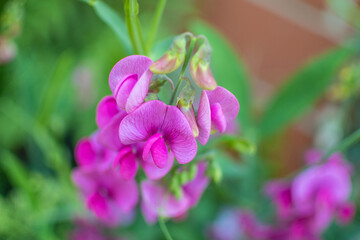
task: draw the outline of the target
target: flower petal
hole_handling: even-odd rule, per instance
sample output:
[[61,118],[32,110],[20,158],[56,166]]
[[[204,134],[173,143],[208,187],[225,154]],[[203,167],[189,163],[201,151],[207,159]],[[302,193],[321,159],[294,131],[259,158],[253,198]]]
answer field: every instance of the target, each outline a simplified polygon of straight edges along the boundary
[[214,125],[215,129],[219,131],[221,133],[225,132],[227,125],[225,117],[223,113],[221,105],[218,103],[214,103],[216,104],[211,105],[211,116],[212,124]]
[[120,172],[122,177],[126,180],[134,179],[135,176],[138,168],[138,164],[136,160],[135,156],[132,152],[128,152],[121,160],[120,165]]
[[113,168],[117,167],[117,165],[121,163],[121,161],[125,155],[126,155],[133,150],[132,149],[131,147],[125,147],[121,149],[116,156],[113,163]]
[[96,118],[96,122],[99,128],[102,128],[106,126],[111,120],[119,111],[116,101],[113,96],[106,96],[98,103],[97,107]]
[[126,115],[125,111],[120,111],[116,116],[111,119],[110,123],[100,130],[97,137],[98,142],[105,147],[116,151],[123,147],[123,145],[120,141],[119,135],[118,135],[120,123]]
[[174,160],[174,156],[172,152],[169,152],[167,162],[166,160],[166,165],[162,168],[157,167],[154,162],[151,155],[148,155],[148,159],[144,160],[141,160],[140,163],[145,172],[147,178],[153,180],[159,179],[166,175],[170,170],[173,164]]
[[173,153],[180,164],[184,164],[189,162],[195,157],[197,150],[197,145],[191,129],[189,124],[185,117],[177,107],[173,106],[169,106],[162,127],[163,137]]
[[114,194],[114,199],[116,204],[123,213],[128,213],[132,211],[135,207],[137,203],[139,198],[139,194],[136,182],[133,178],[133,180],[124,180],[119,176],[117,174],[117,178],[115,182],[113,182],[114,190],[113,188]]
[[133,89],[135,85],[138,80],[138,76],[135,74],[131,74],[124,76],[124,78],[120,81],[119,81],[114,93],[114,96],[119,107],[125,110],[125,107],[130,94]]
[[206,90],[203,90],[201,96],[198,110],[197,121],[199,130],[199,134],[198,139],[201,144],[204,145],[206,144],[210,136],[211,130],[211,116],[210,105],[208,97],[205,91]]
[[110,73],[109,78],[109,84],[110,88],[114,94],[117,85],[118,85],[119,81],[123,80],[124,76],[128,75],[129,74],[136,74],[139,78],[139,80],[144,73],[144,72],[148,70],[152,63],[151,59],[145,56],[139,55],[134,55],[126,57],[125,57],[115,64]]
[[130,144],[141,142],[146,140],[156,133],[158,133],[164,121],[164,119],[167,109],[167,105],[160,101],[156,100],[152,100],[147,102],[143,104],[137,109],[131,113],[126,116],[122,121],[120,125],[119,133],[120,137],[122,143],[127,145]]
[[221,106],[222,110],[227,122],[228,123],[234,119],[237,115],[239,111],[239,103],[235,96],[229,91],[226,89],[222,87],[218,86],[215,90],[211,91],[206,91],[207,94],[209,99],[210,105],[214,104],[215,103],[219,103]]
[[144,160],[148,158],[147,157],[151,149],[151,148],[154,143],[155,142],[161,137],[161,133],[157,133],[155,134],[148,139],[145,145],[142,153],[142,157]]
[[168,151],[167,147],[163,138],[158,138],[154,143],[151,148],[151,154],[155,164],[160,168],[164,168],[166,165],[168,158]]
[[92,144],[92,140],[88,138],[84,138],[80,140],[79,141],[75,148],[75,159],[78,165],[81,166],[87,166],[92,165],[96,162],[97,156],[96,150],[94,148]]

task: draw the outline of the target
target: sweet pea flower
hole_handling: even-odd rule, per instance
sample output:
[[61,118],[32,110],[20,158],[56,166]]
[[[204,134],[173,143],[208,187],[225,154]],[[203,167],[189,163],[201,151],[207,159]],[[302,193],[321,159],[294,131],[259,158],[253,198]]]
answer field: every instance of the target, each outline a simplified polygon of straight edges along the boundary
[[128,222],[132,215],[132,212],[138,200],[138,191],[136,182],[133,180],[126,181],[112,169],[109,169],[104,171],[97,168],[78,168],[73,171],[72,176],[73,181],[83,195],[87,208],[96,215],[99,220],[110,226],[114,226],[120,223]]
[[[350,197],[352,185],[351,182],[351,168],[344,160],[340,153],[335,153],[329,158],[327,162],[321,165],[315,165],[310,167],[294,178],[292,186],[292,195],[293,203],[299,214],[313,214],[313,225],[314,231],[319,232],[324,231],[334,217],[342,216],[336,220],[348,222],[353,217],[355,209],[348,201]],[[344,210],[348,214],[341,215]]]
[[199,162],[197,166],[197,172],[195,178],[189,182],[182,186],[183,195],[179,200],[171,193],[167,189],[162,183],[158,181],[154,181],[146,180],[141,183],[142,200],[141,207],[145,220],[149,223],[155,223],[158,217],[175,218],[183,218],[186,214],[188,210],[196,205],[200,199],[209,182],[209,180],[206,174],[206,162]]
[[146,97],[153,74],[149,69],[152,64],[153,63],[151,59],[145,56],[137,55],[132,55],[124,58],[115,64],[110,73],[109,78],[109,85],[118,106],[122,109],[129,113],[133,111],[144,102],[144,100]]
[[239,111],[239,104],[235,96],[229,91],[222,87],[218,86],[213,91],[203,90],[201,96],[198,110],[197,123],[198,121],[199,134],[198,139],[201,144],[205,145],[210,137],[211,131],[218,131],[221,133],[225,132],[228,125],[234,120],[237,115]]
[[275,205],[278,217],[283,220],[287,219],[293,215],[294,213],[292,195],[291,182],[288,182],[284,180],[279,180],[277,181],[272,181],[266,184],[265,189],[265,193],[270,197],[272,201]]
[[110,167],[112,162],[117,153],[107,149],[102,146],[96,141],[98,133],[96,131],[91,137],[85,138],[80,139],[77,144],[75,148],[75,159],[78,165],[82,168],[98,168],[104,170]]
[[157,100],[152,100],[145,103],[133,112],[126,116],[121,122],[119,132],[121,143],[128,145],[146,141],[142,155],[143,159],[147,159],[150,154],[154,162],[159,168],[163,168],[167,165],[169,157],[168,147],[179,163],[184,164],[189,162],[195,157],[197,150],[197,145],[190,127],[185,117],[177,107],[173,106],[169,106],[162,102]]

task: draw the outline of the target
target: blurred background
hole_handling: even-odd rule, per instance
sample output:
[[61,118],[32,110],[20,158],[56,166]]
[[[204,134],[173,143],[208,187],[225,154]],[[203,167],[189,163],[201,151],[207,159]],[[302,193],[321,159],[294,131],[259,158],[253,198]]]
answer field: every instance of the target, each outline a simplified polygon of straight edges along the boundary
[[[108,85],[108,76],[113,64],[130,53],[119,39],[119,33],[113,30],[108,20],[116,12],[120,17],[124,16],[122,0],[103,0],[108,8],[91,6],[92,1],[60,0],[37,1],[29,0],[1,0],[0,5],[0,195],[0,239],[67,239],[74,226],[74,219],[81,218],[87,214],[70,179],[71,170],[74,166],[73,149],[79,138],[89,135],[96,129],[95,112],[97,102],[105,95],[111,94]],[[334,83],[339,79],[341,64],[334,65],[321,63],[312,76],[308,71],[301,77],[309,79],[301,83],[295,98],[311,95],[299,112],[289,114],[289,121],[261,140],[256,136],[257,124],[266,113],[270,99],[310,62],[332,49],[336,49],[358,40],[359,8],[357,1],[291,0],[168,0],[154,47],[150,54],[153,59],[159,58],[168,47],[172,37],[186,31],[207,35],[214,50],[212,62],[214,74],[220,85],[224,85],[240,99],[241,111],[250,112],[253,123],[246,125],[245,117],[240,116],[241,134],[258,143],[259,149],[258,164],[266,167],[260,167],[263,174],[247,181],[246,186],[236,183],[250,174],[245,168],[227,172],[233,164],[243,164],[241,155],[223,166],[224,176],[229,176],[229,186],[239,185],[238,195],[250,189],[249,197],[243,196],[241,202],[257,208],[254,199],[259,197],[262,179],[289,175],[303,166],[303,154],[308,148],[335,143],[358,125],[358,114],[355,110],[359,100],[352,98],[345,113],[339,115],[339,107],[343,105],[345,97],[333,101],[330,84],[318,91],[316,96],[311,96],[317,77],[323,78],[320,73],[328,73]],[[217,202],[231,202],[230,197],[213,187],[205,195],[199,207],[191,213],[191,221],[204,226],[213,219]],[[138,239],[161,239],[159,231],[146,226],[140,216],[136,218],[135,224],[120,232],[131,236],[136,229],[143,229]],[[146,38],[157,1],[139,0],[141,25]],[[183,222],[168,226],[175,236],[185,227],[195,229]],[[196,234],[189,231],[180,239],[201,239]],[[241,104],[247,96],[253,101],[248,108]],[[332,118],[335,122],[321,130]],[[289,104],[278,107],[286,112]],[[249,169],[260,170],[258,166],[250,166]],[[337,121],[334,115],[344,117]],[[356,157],[358,150],[354,147],[353,151]],[[355,57],[357,50],[352,50]],[[206,209],[214,209],[209,213]]]

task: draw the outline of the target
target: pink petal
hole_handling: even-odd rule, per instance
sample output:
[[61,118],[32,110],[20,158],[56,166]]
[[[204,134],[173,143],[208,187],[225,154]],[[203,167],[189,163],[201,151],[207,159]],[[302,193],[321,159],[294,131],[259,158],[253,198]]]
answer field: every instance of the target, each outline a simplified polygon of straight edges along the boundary
[[165,144],[165,142],[163,138],[157,138],[159,139],[155,141],[151,148],[151,154],[155,164],[160,168],[164,168],[166,165],[168,157],[168,150]]
[[119,135],[118,135],[120,123],[126,115],[125,111],[120,111],[116,116],[111,119],[110,123],[105,126],[104,128],[100,129],[99,133],[97,137],[98,142],[104,146],[105,147],[116,151],[123,147],[123,145],[120,141]]
[[154,143],[155,142],[161,137],[161,133],[157,133],[155,134],[148,139],[145,145],[143,150],[142,157],[145,160],[146,159],[150,151],[152,146]]
[[145,72],[148,70],[152,63],[151,59],[145,56],[139,55],[134,55],[126,57],[125,57],[115,64],[110,73],[109,78],[109,83],[110,89],[114,92],[119,81],[121,81],[124,77],[125,76],[129,74],[135,74],[140,78],[143,74]]
[[227,125],[226,120],[224,115],[220,104],[218,103],[214,103],[216,104],[211,105],[211,118],[212,122],[217,130],[221,133],[225,132]]
[[153,210],[155,209],[150,208],[148,205],[143,202],[141,202],[141,210],[145,220],[148,224],[152,224],[156,223],[156,222],[158,218],[158,214]]
[[239,111],[239,103],[235,96],[225,88],[218,86],[215,90],[211,91],[206,91],[207,94],[209,99],[210,105],[212,105],[215,103],[219,103],[221,106],[222,110],[227,122],[228,123],[235,119]]
[[88,138],[87,138],[80,139],[75,148],[75,161],[76,159],[78,165],[81,166],[87,166],[91,165],[95,163],[97,158],[97,154],[94,149],[92,144],[92,140]]
[[136,174],[138,168],[138,164],[136,160],[135,155],[131,152],[127,153],[122,159],[120,163],[120,171],[121,175],[125,180],[129,180],[134,178]]
[[151,155],[148,155],[148,159],[144,160],[141,160],[140,163],[145,172],[147,178],[153,180],[159,179],[166,175],[170,170],[173,164],[174,160],[174,156],[171,151],[170,153],[169,151],[167,162],[166,160],[166,165],[162,168],[160,168],[155,165]]
[[125,109],[126,104],[129,96],[132,90],[138,79],[138,76],[135,74],[128,74],[130,75],[126,75],[121,81],[119,81],[115,91],[114,96],[119,107],[123,109]]
[[113,188],[114,194],[114,199],[117,206],[123,213],[128,213],[132,211],[135,208],[139,198],[139,194],[136,182],[133,178],[133,180],[128,180],[126,181],[118,177],[116,181],[116,182],[113,183],[114,189]]
[[107,202],[105,198],[98,193],[96,191],[94,194],[90,196],[87,200],[87,207],[91,210],[101,219],[106,219],[109,215],[109,210]]
[[150,138],[154,134],[159,132],[161,126],[162,126],[167,109],[167,105],[160,101],[156,100],[152,100],[147,102],[143,104],[137,109],[125,117],[122,121],[120,125],[119,135],[122,143],[127,145],[140,142],[145,141]]
[[114,96],[106,96],[98,103],[97,107],[96,118],[96,122],[99,128],[102,128],[106,126],[111,120],[119,111],[116,101],[113,97]]
[[77,169],[73,170],[71,177],[73,182],[80,190],[84,195],[88,195],[92,193],[96,190],[96,180],[95,182],[96,177],[93,173],[92,169],[76,168]]
[[190,126],[185,117],[177,107],[173,106],[169,106],[162,127],[163,137],[173,153],[174,153],[175,157],[180,164],[184,164],[190,162],[195,157],[197,150],[197,145]]
[[323,155],[324,154],[320,151],[316,149],[311,149],[307,151],[306,150],[305,156],[305,160],[307,164],[311,164],[318,163],[321,159]]
[[113,168],[115,168],[119,163],[120,165],[121,161],[125,155],[126,155],[133,150],[132,149],[131,147],[125,147],[121,149],[116,156],[113,163]]
[[206,162],[199,162],[197,165],[197,173],[194,179],[183,186],[184,193],[186,193],[189,198],[190,203],[189,201],[190,207],[191,207],[195,206],[198,202],[204,191],[208,185],[209,181],[209,179],[206,175],[206,171],[207,167],[206,166]]
[[209,100],[205,90],[203,90],[201,96],[198,110],[197,123],[198,121],[199,134],[198,139],[201,144],[204,145],[206,144],[210,136],[211,130],[211,113]]

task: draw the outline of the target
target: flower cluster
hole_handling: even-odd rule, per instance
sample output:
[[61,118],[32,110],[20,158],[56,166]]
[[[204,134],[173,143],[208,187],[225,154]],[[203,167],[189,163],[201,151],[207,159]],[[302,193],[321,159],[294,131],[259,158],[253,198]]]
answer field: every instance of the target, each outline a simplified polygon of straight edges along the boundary
[[355,205],[349,201],[352,189],[351,178],[351,166],[345,161],[340,153],[336,153],[330,156],[325,163],[321,163],[322,153],[316,150],[311,150],[306,155],[306,160],[309,165],[309,167],[300,173],[291,180],[278,180],[269,182],[265,187],[265,192],[270,198],[274,204],[276,209],[276,217],[275,224],[271,225],[264,224],[257,220],[253,214],[242,211],[233,211],[230,217],[236,218],[237,226],[241,231],[235,231],[232,235],[226,236],[221,235],[221,223],[227,219],[216,222],[211,229],[211,234],[214,239],[222,239],[227,240],[238,239],[237,234],[251,239],[260,240],[267,240],[271,239],[282,240],[318,240],[333,220],[335,220],[340,224],[344,224],[348,223],[353,219],[355,212]]
[[[141,193],[141,208],[146,221],[150,223],[156,222],[158,217],[179,218],[186,216],[186,212],[197,203],[209,182],[206,159],[197,162],[193,161],[197,153],[197,139],[203,146],[207,143],[211,134],[217,132],[223,133],[239,112],[239,104],[236,98],[227,90],[217,85],[209,69],[209,52],[203,57],[199,55],[207,45],[191,35],[186,34],[180,36],[182,43],[180,47],[183,53],[171,56],[171,61],[176,60],[177,64],[161,74],[175,70],[182,65],[185,70],[189,57],[194,52],[190,64],[191,71],[195,83],[203,88],[198,106],[194,106],[195,89],[191,81],[181,77],[171,99],[173,99],[181,83],[186,81],[186,85],[181,90],[174,105],[167,104],[160,100],[156,94],[165,82],[157,81],[168,77],[164,75],[156,75],[158,66],[169,60],[168,53],[156,62],[145,56],[137,55],[129,56],[117,62],[109,74],[109,84],[113,95],[104,97],[97,106],[96,121],[98,128],[91,136],[80,140],[75,148],[75,156],[78,166],[73,173],[73,180],[83,196],[87,206],[100,220],[110,225],[116,225],[131,220],[132,214],[140,198],[137,181],[141,179],[140,187]],[[180,39],[176,38],[173,46],[169,51],[173,51]],[[195,49],[189,45],[188,41],[195,41]],[[145,177],[141,174],[143,170]]]

